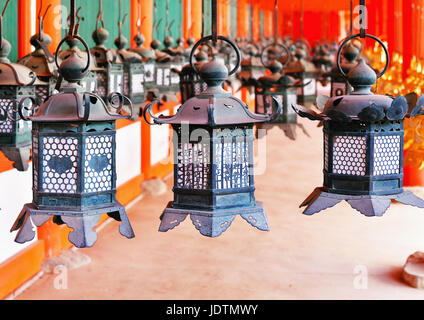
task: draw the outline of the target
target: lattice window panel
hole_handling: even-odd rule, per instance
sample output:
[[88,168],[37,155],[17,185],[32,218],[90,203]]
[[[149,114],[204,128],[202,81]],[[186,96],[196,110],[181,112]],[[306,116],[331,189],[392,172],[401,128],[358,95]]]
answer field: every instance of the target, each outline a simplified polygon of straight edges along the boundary
[[147,82],[153,82],[154,80],[154,65],[152,64],[144,64],[145,79],[143,79]]
[[110,74],[109,82],[108,84],[109,88],[109,92],[121,92],[122,88],[123,75],[119,74]]
[[112,149],[113,137],[110,135],[100,135],[98,136],[90,136],[85,138],[85,161],[84,184],[84,192],[98,192],[111,190],[112,186]]
[[38,149],[39,145],[38,140],[38,135],[34,134],[33,133],[32,142],[32,147],[33,167],[33,185],[36,191],[38,188],[38,169],[39,171],[38,164],[38,158],[39,160]]
[[[172,84],[178,84],[180,80],[178,74],[174,72],[170,72],[170,80]],[[178,70],[179,68],[180,70],[180,66],[176,65],[171,65],[170,69],[171,68],[172,69],[174,68]]]
[[335,136],[333,142],[333,173],[339,174],[352,175],[364,176],[366,172],[366,137],[358,136]]
[[42,163],[43,167],[42,178],[42,186],[43,192],[50,193],[75,193],[77,189],[77,168],[78,146],[78,139],[71,137],[43,137],[43,159]]
[[329,138],[327,133],[324,133],[324,169],[328,171],[329,167],[329,161],[328,163],[329,155],[328,156],[329,149]]
[[106,96],[106,86],[105,88],[106,80],[106,74],[102,72],[97,72],[97,82],[98,84],[97,89],[96,91],[99,96],[104,97]]
[[210,174],[210,149],[209,144],[199,143],[183,143],[178,146],[177,155],[178,159],[177,172],[177,186],[181,188],[198,189],[207,189],[211,187]]
[[124,75],[124,94],[127,95],[128,95],[129,91],[129,76],[127,72],[125,72]]
[[144,91],[144,84],[143,86],[144,80],[144,75],[142,74],[133,74],[132,77],[132,89],[133,93],[143,93]]
[[247,140],[241,141],[239,136],[237,139],[233,137],[231,142],[225,140],[221,143],[215,145],[216,181],[216,188],[219,189],[240,188],[250,186],[249,165],[249,152]]
[[43,86],[39,85],[41,86],[36,86],[35,91],[36,89],[36,97],[38,97],[42,103],[43,102],[44,102],[48,96],[49,92],[48,93],[49,89],[48,86]]
[[12,133],[14,130],[15,126],[15,122],[10,119],[9,120],[8,114],[11,110],[13,107],[13,101],[9,99],[0,99],[0,119],[4,120],[0,120],[0,133]]
[[398,174],[400,169],[400,159],[401,137],[398,135],[394,135],[390,136],[376,136],[374,140],[374,175],[381,175]]

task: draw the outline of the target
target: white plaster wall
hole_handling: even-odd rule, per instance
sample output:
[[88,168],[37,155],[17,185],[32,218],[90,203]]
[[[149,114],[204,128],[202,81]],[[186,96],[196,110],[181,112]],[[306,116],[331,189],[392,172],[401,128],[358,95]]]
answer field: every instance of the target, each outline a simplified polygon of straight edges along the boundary
[[[169,155],[169,151],[170,143],[169,141],[170,137],[170,130],[169,125],[152,125],[151,128],[151,152],[150,159],[151,165],[155,165],[161,161]],[[156,117],[160,114],[167,116],[169,115],[169,110],[168,110],[155,115]]]
[[141,123],[139,121],[117,130],[116,139],[116,160],[117,182],[118,187],[133,178],[141,174]]
[[0,263],[32,243],[20,244],[14,242],[17,232],[10,233],[10,229],[18,216],[24,204],[32,201],[32,165],[26,172],[20,172],[15,169],[0,173],[0,256]]

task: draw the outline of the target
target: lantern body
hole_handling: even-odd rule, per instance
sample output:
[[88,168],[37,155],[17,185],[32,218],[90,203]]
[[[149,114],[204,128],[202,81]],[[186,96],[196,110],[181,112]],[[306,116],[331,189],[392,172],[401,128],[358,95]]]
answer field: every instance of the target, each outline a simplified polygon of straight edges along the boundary
[[108,64],[106,67],[96,70],[97,84],[97,88],[96,92],[104,101],[108,97],[110,93],[115,92],[123,92],[124,69],[122,64]]
[[331,89],[330,94],[331,92],[331,97],[338,96],[346,95],[351,93],[353,89],[352,88],[348,81],[346,80],[338,74],[333,73],[331,77]]
[[[229,227],[235,216],[239,215],[249,223],[260,230],[269,230],[268,223],[261,203],[255,201],[254,193],[253,164],[253,145],[254,137],[252,128],[254,124],[270,120],[270,116],[251,113],[248,106],[240,100],[232,96],[222,88],[222,83],[228,73],[226,66],[214,59],[201,66],[200,74],[207,85],[207,89],[198,95],[187,100],[179,109],[176,115],[169,117],[160,116],[156,118],[151,114],[156,124],[171,124],[174,129],[173,143],[174,147],[174,201],[170,202],[162,215],[159,230],[165,232],[175,227],[189,215],[193,223],[202,235],[212,237],[217,237]],[[145,109],[145,113],[150,112],[151,102]],[[281,104],[277,111],[281,113]]]
[[300,79],[303,86],[299,87],[297,92],[298,98],[299,103],[309,103],[314,102],[316,101],[317,93],[317,84],[316,77],[317,79],[317,74],[313,72],[304,72],[306,71],[299,73],[299,75],[298,79]]
[[[211,127],[189,126],[187,139],[180,125],[174,125],[174,189],[174,201],[172,205],[173,209],[197,209],[214,211],[223,209],[251,207],[255,206],[253,174],[250,166],[253,162],[253,132],[252,125],[210,128]],[[198,139],[200,135],[203,139]]]
[[125,62],[124,65],[124,87],[123,91],[125,95],[129,97],[132,102],[136,104],[140,104],[144,102],[144,68],[142,63],[129,63]]
[[324,188],[327,192],[351,195],[383,195],[394,194],[402,192],[403,166],[403,121],[388,120],[371,123],[367,123],[356,120],[347,124],[342,122],[330,121],[324,121]]
[[[189,99],[199,94],[207,89],[207,84],[201,78],[196,71],[192,69],[190,65],[185,65],[182,69],[179,76],[180,78],[179,82],[180,88],[181,98],[181,102],[184,103]],[[198,64],[199,68],[201,66]]]
[[259,57],[253,56],[252,56],[247,59],[244,59],[241,63],[241,70],[238,74],[238,78],[246,80],[253,78],[251,79],[258,79],[266,74],[266,70],[263,65]]
[[14,147],[16,148],[24,146],[29,146],[31,143],[31,123],[21,120],[17,110],[18,101],[25,96],[35,97],[35,88],[32,86],[4,86],[3,84],[0,88],[0,133],[0,147]]
[[33,202],[40,210],[59,210],[80,212],[84,215],[84,210],[108,207],[116,203],[115,195],[116,191],[115,156],[115,129],[114,122],[78,123],[52,123],[34,122],[33,134]]
[[0,85],[0,149],[7,158],[12,161],[15,168],[20,171],[26,171],[28,168],[28,161],[31,155],[31,123],[23,121],[20,117],[17,111],[18,101],[24,96],[29,96],[35,99],[35,86]]

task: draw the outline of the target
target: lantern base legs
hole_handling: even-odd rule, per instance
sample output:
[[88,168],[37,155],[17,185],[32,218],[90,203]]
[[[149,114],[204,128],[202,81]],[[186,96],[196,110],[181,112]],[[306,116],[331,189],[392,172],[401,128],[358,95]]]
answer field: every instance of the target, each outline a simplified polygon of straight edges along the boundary
[[31,145],[25,145],[27,146],[15,147],[1,147],[0,149],[6,157],[8,159],[13,162],[13,167],[17,169],[19,171],[27,171],[28,167],[28,161],[30,160],[31,152]]
[[159,229],[160,232],[165,232],[174,228],[180,224],[189,215],[192,222],[196,228],[202,235],[210,237],[218,237],[229,228],[236,215],[239,215],[250,224],[260,230],[265,231],[269,231],[269,228],[266,216],[261,202],[256,202],[255,207],[241,208],[234,208],[212,211],[176,208],[172,208],[173,202],[170,202],[160,218],[161,222]]
[[347,201],[351,207],[366,216],[382,216],[391,204],[391,200],[394,200],[404,204],[424,208],[424,200],[418,197],[408,190],[397,194],[380,196],[374,195],[357,196],[337,194],[325,192],[322,187],[319,187],[314,190],[304,201],[300,206],[301,207],[307,206],[303,213],[307,215],[311,215],[323,210],[334,206],[343,200]]
[[11,232],[19,230],[14,242],[23,243],[33,240],[35,236],[34,226],[38,227],[45,223],[53,216],[53,221],[57,224],[65,224],[74,230],[69,233],[69,241],[79,248],[86,247],[90,247],[97,241],[97,232],[92,230],[98,222],[102,213],[107,213],[111,218],[122,222],[118,229],[122,235],[128,238],[134,238],[134,233],[126,214],[124,206],[118,203],[114,203],[113,206],[98,209],[86,210],[83,213],[79,212],[46,210],[40,210],[32,203],[25,204],[18,217],[11,229]]

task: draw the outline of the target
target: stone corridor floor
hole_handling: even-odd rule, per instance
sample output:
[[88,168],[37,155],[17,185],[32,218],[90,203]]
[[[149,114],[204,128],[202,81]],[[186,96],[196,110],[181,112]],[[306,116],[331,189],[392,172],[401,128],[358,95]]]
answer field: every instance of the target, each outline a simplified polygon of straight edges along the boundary
[[117,222],[108,223],[100,232],[97,243],[91,249],[78,249],[91,258],[92,262],[78,269],[67,271],[67,289],[56,290],[54,286],[56,274],[45,274],[15,299],[424,299],[424,292],[410,287],[401,281],[401,269],[407,257],[417,250],[424,250],[424,210],[393,203],[383,217],[367,218],[344,203],[311,216],[302,215],[299,205],[314,188],[322,184],[322,130],[316,127],[317,123],[301,119],[311,137],[306,136],[298,129],[298,140],[289,141],[277,127],[268,132],[266,171],[255,177],[256,189],[256,199],[264,203],[271,231],[264,232],[250,226],[241,217],[237,217],[227,231],[217,238],[202,237],[188,218],[176,228],[166,233],[158,232],[160,214],[172,196],[171,188],[172,178],[167,181],[168,191],[160,196],[146,196],[127,211],[137,237],[128,240],[119,235]]

